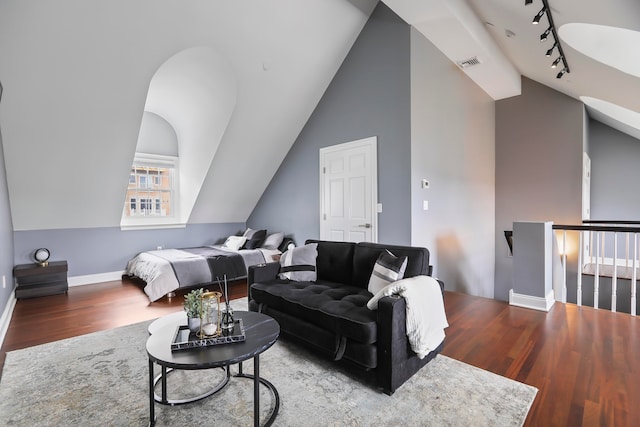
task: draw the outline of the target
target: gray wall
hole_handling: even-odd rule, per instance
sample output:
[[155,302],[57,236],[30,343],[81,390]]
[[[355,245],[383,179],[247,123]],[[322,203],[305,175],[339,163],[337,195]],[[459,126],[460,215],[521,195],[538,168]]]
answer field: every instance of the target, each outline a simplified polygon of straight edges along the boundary
[[[7,184],[5,162],[1,128],[0,130],[0,317],[4,310],[13,289],[13,276],[12,272],[13,266],[13,255],[14,249],[13,230],[10,207]],[[7,286],[3,289],[1,280],[4,276]],[[0,101],[1,103],[2,90],[0,88]]]
[[292,236],[299,245],[309,238],[319,238],[319,148],[374,136],[378,136],[378,201],[383,204],[383,211],[379,216],[378,241],[388,243],[409,244],[411,240],[410,185],[410,144],[410,27],[382,3],[379,3],[312,115],[247,221],[247,225],[254,228],[266,228],[271,231],[282,231]]
[[[411,46],[412,145],[411,149],[412,227],[412,245],[428,247],[435,275],[443,280],[447,289],[487,297],[493,297],[495,260],[494,254],[495,188],[495,102],[423,36],[412,29]],[[421,188],[421,179],[429,179],[430,189]],[[429,210],[423,210],[423,200],[429,201]]]
[[552,221],[557,224],[577,224],[581,222],[582,176],[582,158],[585,141],[584,128],[585,113],[582,103],[542,85],[523,77],[521,96],[498,101],[496,105],[496,255],[496,268],[495,299],[507,300],[509,290],[512,286],[513,272],[512,258],[506,256],[507,248],[503,234],[504,230],[511,230],[514,221]]
[[224,224],[191,224],[187,228],[121,231],[119,227],[97,228],[59,229],[15,232],[15,264],[32,262],[31,256],[34,250],[40,247],[47,247],[51,252],[51,261],[67,260],[69,265],[69,277],[121,271],[125,269],[128,260],[141,251],[154,250],[159,246],[167,248],[187,247],[222,243],[227,236],[244,232],[244,223],[226,223]]
[[640,221],[640,190],[638,186],[640,179],[640,141],[635,138],[594,120],[589,120],[590,140],[589,154],[591,159],[591,218],[597,220],[627,220]]

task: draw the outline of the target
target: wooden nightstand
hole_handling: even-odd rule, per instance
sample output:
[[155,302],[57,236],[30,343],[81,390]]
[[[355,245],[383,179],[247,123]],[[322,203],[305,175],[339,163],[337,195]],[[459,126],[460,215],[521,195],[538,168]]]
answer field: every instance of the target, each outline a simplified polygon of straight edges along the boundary
[[50,261],[46,267],[35,263],[16,265],[13,271],[17,284],[15,295],[17,299],[34,297],[66,293],[68,290],[67,273],[68,269],[67,261]]

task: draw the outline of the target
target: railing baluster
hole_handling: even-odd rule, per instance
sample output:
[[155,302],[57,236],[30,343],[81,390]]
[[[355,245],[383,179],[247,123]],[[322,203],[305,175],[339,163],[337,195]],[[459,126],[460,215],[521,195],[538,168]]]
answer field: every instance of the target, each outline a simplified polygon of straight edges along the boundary
[[582,284],[583,262],[583,250],[584,252],[583,244],[585,239],[583,237],[584,232],[579,230],[579,242],[578,261],[577,284],[577,305],[580,306],[582,305]]
[[593,235],[596,233],[592,233],[590,230],[589,232],[589,264],[595,264],[593,261]]
[[634,243],[633,258],[633,268],[631,286],[631,315],[636,317],[636,292],[637,270],[637,262],[638,258],[637,249],[637,233],[634,232],[633,245]]
[[566,304],[567,296],[567,238],[566,240],[567,235],[567,231],[563,229],[563,252],[562,256],[563,262],[562,261],[563,267],[563,278],[562,289],[561,302]]
[[596,249],[595,257],[596,255],[595,270],[594,282],[593,299],[594,297],[593,303],[593,307],[597,309],[599,304],[598,305],[599,299],[599,290],[600,256],[600,238],[601,232],[599,231],[595,233],[596,235]]
[[612,282],[611,309],[612,312],[616,312],[617,292],[617,256],[618,250],[617,246],[618,242],[618,236],[616,231],[613,235],[614,241],[613,264]]

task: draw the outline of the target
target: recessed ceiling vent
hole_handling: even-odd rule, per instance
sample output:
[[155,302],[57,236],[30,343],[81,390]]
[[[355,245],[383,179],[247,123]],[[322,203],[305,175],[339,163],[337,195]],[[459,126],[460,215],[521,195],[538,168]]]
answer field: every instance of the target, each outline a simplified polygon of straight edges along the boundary
[[472,66],[478,65],[481,63],[477,56],[476,56],[460,61],[456,62],[460,68],[464,69],[468,68]]

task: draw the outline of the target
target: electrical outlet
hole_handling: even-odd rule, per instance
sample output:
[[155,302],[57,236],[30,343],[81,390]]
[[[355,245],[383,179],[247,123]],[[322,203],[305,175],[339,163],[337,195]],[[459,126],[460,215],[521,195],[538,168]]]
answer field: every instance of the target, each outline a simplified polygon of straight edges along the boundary
[[162,244],[161,246],[160,244],[158,247],[157,245],[157,250],[162,250],[163,248]]

